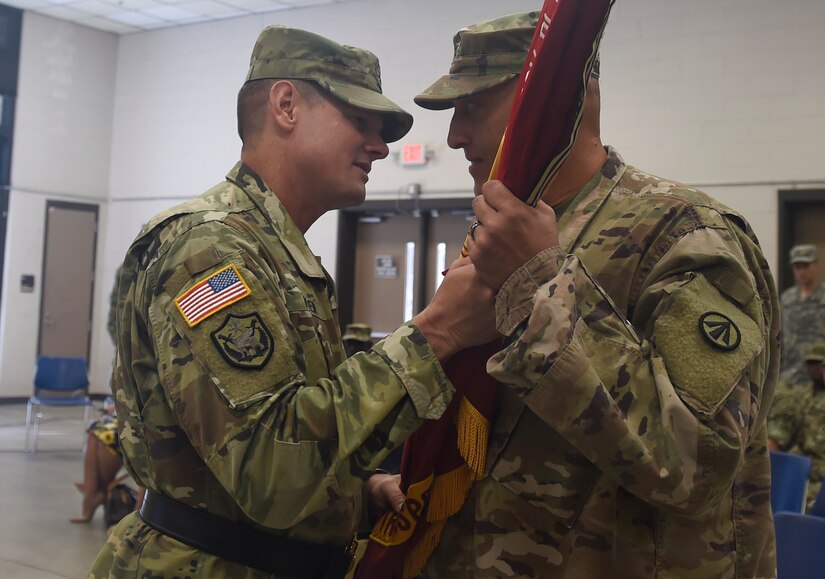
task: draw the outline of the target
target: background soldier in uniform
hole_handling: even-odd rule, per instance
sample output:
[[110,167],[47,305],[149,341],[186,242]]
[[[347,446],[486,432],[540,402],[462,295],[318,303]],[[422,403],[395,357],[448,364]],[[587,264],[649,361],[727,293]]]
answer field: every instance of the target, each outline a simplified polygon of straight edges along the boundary
[[455,351],[494,338],[493,291],[484,288],[471,265],[456,263],[429,307],[368,351],[344,362],[333,284],[305,242],[303,233],[323,212],[362,203],[372,162],[388,156],[387,143],[401,138],[411,127],[412,117],[381,94],[378,60],[370,53],[297,29],[269,26],[259,36],[238,102],[239,131],[243,144],[241,159],[224,181],[200,196],[151,219],[126,254],[118,292],[124,303],[118,314],[118,351],[113,384],[122,431],[121,442],[130,473],[149,490],[141,513],[127,516],[112,532],[89,577],[342,577],[351,560],[347,549],[361,519],[363,482],[388,454],[425,419],[440,417],[454,392],[439,364]]
[[819,282],[819,265],[817,248],[812,244],[794,246],[790,252],[790,260],[793,270],[795,285],[783,291],[780,302],[782,323],[781,344],[781,376],[786,383],[792,386],[809,383],[803,360],[803,356],[808,347],[816,343],[825,341],[825,284]]
[[812,506],[825,476],[825,342],[820,342],[808,347],[803,356],[806,374],[808,378],[807,383],[778,387],[776,396],[768,417],[768,427],[769,447],[773,450],[780,450],[804,455],[810,457],[812,461],[807,498],[808,507]]
[[371,328],[369,325],[360,323],[351,323],[346,326],[342,339],[346,357],[349,357],[358,352],[369,350],[372,345]]
[[505,385],[490,441],[486,477],[474,485],[461,512],[447,521],[439,544],[422,575],[429,578],[538,577],[772,577],[775,573],[774,540],[769,502],[770,478],[765,419],[778,368],[778,319],[773,279],[752,231],[742,217],[697,190],[656,177],[626,164],[615,149],[602,147],[599,126],[600,100],[598,78],[590,78],[581,128],[570,155],[543,198],[556,212],[541,204],[534,209],[518,200],[498,181],[486,182],[511,107],[517,80],[536,22],[536,13],[512,15],[465,28],[457,33],[451,71],[414,99],[428,109],[454,109],[447,142],[465,153],[475,185],[474,212],[481,223],[468,247],[479,274],[494,288],[505,282],[497,296],[497,324],[511,344],[487,362],[490,374]]

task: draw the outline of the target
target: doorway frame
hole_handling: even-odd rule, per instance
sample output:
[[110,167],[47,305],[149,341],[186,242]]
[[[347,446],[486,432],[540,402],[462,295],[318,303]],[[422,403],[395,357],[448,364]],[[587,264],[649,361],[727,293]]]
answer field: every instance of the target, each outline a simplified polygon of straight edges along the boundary
[[90,292],[90,317],[87,329],[88,335],[86,357],[87,366],[91,365],[92,329],[94,310],[95,282],[97,271],[97,259],[99,220],[100,207],[96,204],[51,200],[47,200],[45,208],[46,219],[44,229],[43,238],[40,280],[41,280],[40,303],[38,315],[37,355],[41,355],[42,341],[42,325],[45,296],[46,270],[46,253],[48,246],[49,223],[50,213],[49,209],[53,207],[61,209],[65,209],[90,212],[94,214],[95,222],[93,241],[92,270]]
[[[336,281],[338,304],[339,323],[342,329],[348,324],[353,322],[355,279],[356,238],[359,217],[375,214],[412,214],[419,213],[421,219],[419,233],[423,245],[416,253],[416,265],[419,271],[425,271],[427,254],[427,242],[432,211],[471,210],[473,195],[433,199],[417,198],[368,200],[356,207],[339,210],[336,255]],[[420,275],[416,284],[414,302],[414,312],[419,312],[425,305],[421,302],[426,294],[427,280],[425,275]]]
[[778,276],[777,280],[779,293],[794,285],[793,273],[787,257],[791,249],[795,244],[793,226],[794,218],[797,212],[804,209],[805,205],[812,202],[825,203],[825,189],[779,189],[778,194]]

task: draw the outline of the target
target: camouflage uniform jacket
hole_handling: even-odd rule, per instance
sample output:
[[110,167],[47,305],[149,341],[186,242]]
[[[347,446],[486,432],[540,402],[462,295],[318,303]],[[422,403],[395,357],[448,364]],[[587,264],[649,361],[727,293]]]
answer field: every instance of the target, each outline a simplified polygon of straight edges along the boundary
[[803,386],[787,386],[778,390],[768,417],[768,437],[777,442],[782,450],[806,456],[812,459],[812,467],[809,477],[807,500],[808,508],[812,505],[820,489],[825,473],[825,389],[815,387],[811,382]]
[[[425,339],[413,325],[405,324],[369,351],[344,361],[333,284],[278,199],[255,173],[239,162],[223,182],[200,196],[156,217],[146,225],[127,253],[118,292],[125,295],[118,319],[119,341],[113,384],[127,469],[141,485],[216,516],[250,525],[265,531],[319,544],[348,545],[362,518],[364,480],[423,420],[440,417],[454,392]],[[91,577],[262,577],[266,574],[194,550],[151,529],[134,513],[117,526],[92,569]],[[238,275],[251,293],[189,326],[195,315],[177,303],[191,288],[223,271]]]
[[578,578],[775,577],[774,535],[769,503],[770,471],[766,440],[766,414],[778,371],[778,324],[776,292],[767,264],[747,223],[739,216],[696,190],[661,179],[626,165],[612,148],[602,169],[559,216],[560,247],[546,249],[515,272],[499,292],[497,303],[498,330],[512,337],[511,344],[488,361],[488,372],[505,384],[488,451],[488,476],[475,484],[463,509],[446,524],[439,546],[424,572],[425,577],[447,579],[502,577]]
[[122,264],[116,269],[115,278],[109,300],[109,308],[107,316],[107,331],[114,345],[117,346],[117,332],[116,319],[118,310],[123,304],[118,303],[119,295],[117,291],[118,287],[118,283],[122,272]]
[[808,377],[803,357],[807,348],[818,342],[825,342],[825,284],[820,284],[812,294],[806,298],[801,298],[799,288],[795,286],[787,289],[782,293],[780,304],[782,323],[781,348],[781,376],[791,384],[804,384],[808,382]]

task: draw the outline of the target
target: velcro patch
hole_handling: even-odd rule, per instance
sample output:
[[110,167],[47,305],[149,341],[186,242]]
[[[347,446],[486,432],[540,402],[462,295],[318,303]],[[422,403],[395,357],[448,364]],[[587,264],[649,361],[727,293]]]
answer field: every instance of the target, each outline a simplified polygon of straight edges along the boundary
[[175,300],[175,304],[189,327],[193,327],[213,314],[250,295],[251,291],[234,264],[230,264],[210,275],[196,284]]
[[655,347],[664,360],[670,380],[684,401],[702,414],[714,415],[735,387],[746,368],[763,348],[762,334],[758,325],[743,310],[703,276],[698,276],[672,292],[668,309],[657,320],[655,326]]

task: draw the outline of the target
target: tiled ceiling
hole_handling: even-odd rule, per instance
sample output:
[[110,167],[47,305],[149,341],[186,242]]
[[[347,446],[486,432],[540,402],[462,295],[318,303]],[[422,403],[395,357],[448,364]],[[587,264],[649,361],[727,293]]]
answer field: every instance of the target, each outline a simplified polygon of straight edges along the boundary
[[349,0],[0,0],[0,3],[118,34],[232,18],[246,15],[285,10],[301,7],[345,2]]

